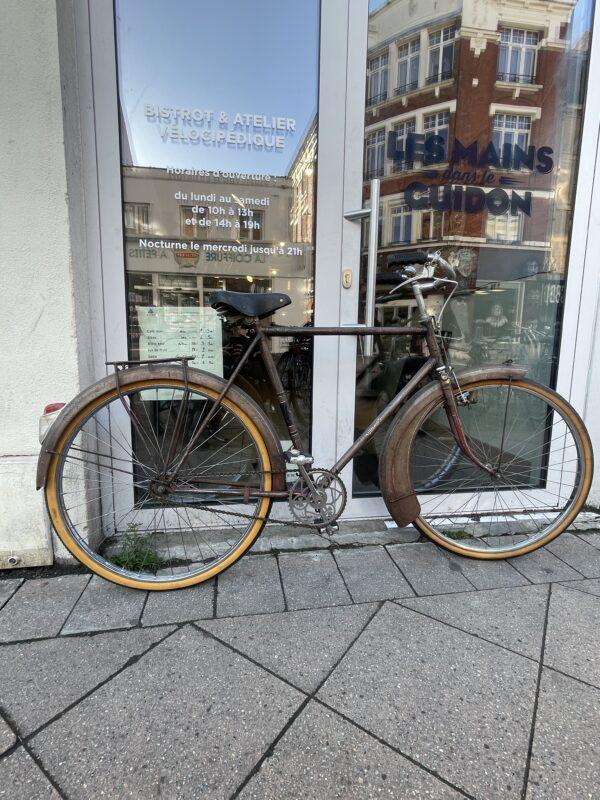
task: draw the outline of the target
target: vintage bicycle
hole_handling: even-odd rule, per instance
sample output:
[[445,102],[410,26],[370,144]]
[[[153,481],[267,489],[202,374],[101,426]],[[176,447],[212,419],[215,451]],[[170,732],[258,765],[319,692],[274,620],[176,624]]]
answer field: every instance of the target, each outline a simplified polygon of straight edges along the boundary
[[[518,556],[546,544],[567,528],[584,505],[592,481],[593,459],[590,440],[582,420],[566,400],[552,390],[526,378],[526,368],[510,363],[454,371],[446,352],[438,320],[427,311],[426,295],[445,291],[447,304],[458,283],[453,268],[437,253],[419,252],[396,257],[398,283],[388,293],[391,300],[411,291],[418,313],[418,326],[286,327],[265,324],[275,311],[291,303],[286,294],[216,291],[210,301],[224,322],[242,332],[247,344],[227,379],[190,367],[189,358],[143,362],[111,362],[115,372],[89,387],[64,408],[43,441],[38,467],[37,488],[44,487],[48,511],[56,532],[71,553],[98,575],[120,584],[150,590],[178,589],[210,579],[232,565],[250,549],[266,524],[274,503],[287,510],[286,524],[307,526],[327,535],[335,531],[348,495],[340,475],[343,469],[383,425],[389,424],[379,459],[379,482],[390,516],[401,526],[411,523],[438,545],[462,555],[490,560]],[[318,468],[303,447],[296,420],[269,346],[270,337],[312,337],[316,336],[415,336],[424,338],[426,359],[411,379],[387,404],[335,464]],[[266,413],[235,381],[245,363],[259,353],[283,415],[291,446],[285,451]]]

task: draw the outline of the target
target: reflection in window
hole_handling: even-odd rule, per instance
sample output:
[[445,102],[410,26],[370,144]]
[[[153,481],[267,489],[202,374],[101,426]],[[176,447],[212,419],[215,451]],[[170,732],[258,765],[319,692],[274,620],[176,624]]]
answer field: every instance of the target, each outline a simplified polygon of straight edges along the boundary
[[141,235],[148,234],[150,230],[149,219],[149,203],[134,203],[126,202],[123,207],[124,221],[124,226],[126,235]]
[[[205,207],[180,206],[182,237],[191,239],[204,240],[208,240],[208,228],[206,225],[207,216]],[[196,207],[196,211],[192,210]]]
[[247,209],[248,215],[240,218],[240,229],[238,234],[240,241],[258,241],[264,239],[264,210]]
[[390,211],[391,217],[391,243],[410,243],[412,239],[412,212],[406,204],[392,206]]
[[518,242],[522,240],[523,236],[523,222],[524,218],[522,213],[512,214],[508,212],[504,214],[495,215],[488,213],[486,221],[486,239],[491,240],[505,242]]
[[384,172],[385,154],[385,128],[372,133],[367,136],[365,158],[365,179],[383,176]]
[[436,135],[441,137],[443,139],[445,149],[447,149],[450,115],[450,111],[441,111],[430,114],[424,115],[423,122],[424,132],[426,136]]
[[427,83],[434,83],[446,80],[452,77],[454,51],[454,41],[456,33],[456,26],[449,26],[429,34],[429,56],[427,78]]
[[428,210],[421,213],[421,230],[420,241],[436,241],[442,238],[444,226],[444,212],[436,210]]
[[[415,119],[398,122],[394,125],[393,129],[396,135],[396,141],[395,148],[397,153],[406,153],[407,134],[415,132]],[[397,172],[413,168],[413,164],[405,159],[398,159],[394,161],[392,166],[393,172]]]
[[534,83],[537,47],[539,40],[539,34],[533,31],[511,28],[502,28],[500,35],[500,45],[498,57],[498,80],[512,82],[529,84]]
[[388,83],[388,54],[385,53],[369,60],[368,65],[368,73],[367,104],[372,105],[387,99]]
[[501,153],[503,144],[517,145],[524,150],[528,148],[531,126],[531,117],[526,115],[522,115],[503,113],[495,113],[493,121],[493,141],[496,152]]
[[398,69],[396,94],[401,94],[412,90],[418,87],[418,83],[420,52],[420,39],[416,38],[408,42],[403,44],[398,47]]

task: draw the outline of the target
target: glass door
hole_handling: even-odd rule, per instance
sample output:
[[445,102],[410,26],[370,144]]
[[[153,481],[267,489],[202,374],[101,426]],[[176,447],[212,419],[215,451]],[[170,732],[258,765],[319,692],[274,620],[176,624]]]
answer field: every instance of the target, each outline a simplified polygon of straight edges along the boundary
[[[346,203],[344,227],[346,265],[356,277],[351,287],[341,289],[341,324],[389,325],[414,323],[414,304],[408,297],[388,298],[395,255],[420,249],[437,250],[455,266],[461,283],[440,325],[456,368],[511,361],[528,364],[530,377],[569,395],[568,365],[559,362],[570,241],[588,69],[593,3],[587,0],[551,9],[543,20],[523,4],[516,23],[500,0],[488,3],[484,24],[472,7],[448,1],[435,5],[394,0],[372,0],[356,10],[356,23],[364,26],[364,48],[354,49],[355,68],[349,67],[349,105],[354,101],[355,128],[360,126],[361,146],[351,139],[347,145],[360,167],[361,196]],[[340,346],[340,395],[338,453],[359,435],[424,362],[421,341],[383,336]],[[386,430],[381,430],[346,470],[344,477],[353,494],[346,514],[356,517],[387,514],[379,493],[378,463]],[[432,313],[442,305],[442,296],[429,298]],[[351,213],[378,206],[374,213]]]

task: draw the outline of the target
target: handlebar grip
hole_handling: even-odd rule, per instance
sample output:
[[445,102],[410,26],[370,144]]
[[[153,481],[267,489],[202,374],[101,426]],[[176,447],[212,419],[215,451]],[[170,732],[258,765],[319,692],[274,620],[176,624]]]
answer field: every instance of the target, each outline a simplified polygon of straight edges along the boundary
[[378,272],[376,275],[376,280],[377,284],[392,284],[396,285],[402,282],[405,278],[402,272]]

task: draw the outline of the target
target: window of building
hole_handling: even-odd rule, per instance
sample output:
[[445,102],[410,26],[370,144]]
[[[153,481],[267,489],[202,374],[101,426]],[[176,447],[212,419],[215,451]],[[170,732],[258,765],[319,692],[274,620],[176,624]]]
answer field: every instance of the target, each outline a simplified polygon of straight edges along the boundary
[[451,78],[453,69],[454,43],[456,32],[455,26],[449,26],[429,34],[429,54],[427,78],[427,83],[436,83]]
[[417,38],[398,46],[398,69],[396,94],[402,94],[418,87],[419,64],[420,54],[420,39]]
[[421,224],[420,241],[436,241],[441,239],[443,235],[444,225],[444,212],[437,210],[428,210],[421,213]]
[[536,32],[513,28],[502,28],[500,32],[500,45],[498,59],[498,80],[519,83],[532,84],[535,79],[536,53],[540,35]]
[[383,176],[384,172],[385,156],[385,129],[381,129],[367,135],[365,154],[365,179]]
[[486,221],[486,238],[489,240],[512,243],[521,241],[523,237],[523,213],[513,214],[506,212],[505,214],[495,215],[488,213]]
[[388,62],[389,58],[387,52],[368,61],[367,96],[367,101],[368,105],[372,105],[387,99],[388,85]]
[[390,211],[391,215],[391,243],[410,243],[412,240],[412,211],[406,204],[392,206]]
[[415,119],[398,122],[394,125],[393,129],[396,135],[396,153],[402,152],[404,156],[393,161],[392,168],[393,172],[398,172],[412,168],[413,164],[406,159],[406,153],[407,137],[409,133],[415,133]]
[[443,139],[445,151],[447,151],[450,117],[450,111],[440,111],[430,114],[424,115],[423,120],[423,127],[425,136],[437,135]]
[[238,232],[238,238],[243,241],[256,241],[264,239],[264,210],[246,209],[247,212],[252,212],[239,218],[240,228]]
[[525,115],[521,115],[505,113],[495,113],[493,121],[493,143],[497,152],[501,153],[503,144],[517,145],[524,150],[528,148],[531,128],[531,117]]
[[195,213],[192,206],[180,206],[181,228],[181,232],[182,238],[207,240],[208,236],[208,232],[209,228],[205,226],[206,218],[206,208],[202,207],[197,207]]
[[150,229],[149,220],[149,203],[124,203],[124,226],[126,235],[139,235],[148,234]]

